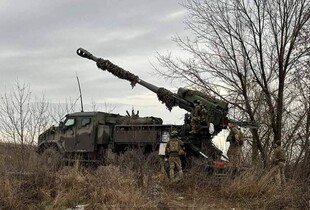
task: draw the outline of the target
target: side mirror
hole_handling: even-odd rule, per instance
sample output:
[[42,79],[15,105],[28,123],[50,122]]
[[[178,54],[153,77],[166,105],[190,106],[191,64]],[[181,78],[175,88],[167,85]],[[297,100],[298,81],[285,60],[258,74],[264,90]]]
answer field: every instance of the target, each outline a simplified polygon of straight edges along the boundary
[[62,130],[64,130],[64,122],[60,121],[59,124],[59,128]]

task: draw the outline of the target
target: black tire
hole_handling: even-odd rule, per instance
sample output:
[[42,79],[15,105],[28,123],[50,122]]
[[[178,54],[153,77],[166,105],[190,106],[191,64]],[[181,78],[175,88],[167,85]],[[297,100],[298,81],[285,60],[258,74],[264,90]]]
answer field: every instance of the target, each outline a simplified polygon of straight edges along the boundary
[[152,172],[159,172],[161,169],[161,162],[159,161],[163,161],[165,160],[160,160],[161,157],[159,156],[158,151],[154,151],[156,152],[153,152],[147,155],[146,160],[146,164],[145,162],[147,168]]
[[42,159],[42,165],[46,170],[51,171],[56,171],[61,167],[62,163],[62,156],[60,152],[55,148],[51,147],[52,148],[47,148],[43,151],[41,159]]

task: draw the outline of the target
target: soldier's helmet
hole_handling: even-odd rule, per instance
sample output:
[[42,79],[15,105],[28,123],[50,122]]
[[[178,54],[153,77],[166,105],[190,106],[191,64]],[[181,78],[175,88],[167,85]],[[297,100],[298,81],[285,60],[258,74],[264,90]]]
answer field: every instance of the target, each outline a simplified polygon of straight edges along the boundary
[[228,126],[229,128],[233,128],[237,127],[234,123],[230,122],[229,121]]
[[171,132],[171,137],[177,137],[178,133],[175,129],[174,131]]

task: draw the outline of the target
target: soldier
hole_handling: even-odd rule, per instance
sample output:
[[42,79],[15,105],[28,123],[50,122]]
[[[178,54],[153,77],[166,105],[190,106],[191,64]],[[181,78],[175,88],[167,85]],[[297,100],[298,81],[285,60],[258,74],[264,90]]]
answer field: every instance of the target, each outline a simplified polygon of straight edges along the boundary
[[206,109],[203,106],[199,100],[195,100],[194,103],[195,108],[194,109],[191,114],[191,129],[190,133],[197,133],[199,127],[203,121],[206,121],[205,117],[206,113]]
[[226,141],[230,142],[229,149],[228,147],[227,155],[229,159],[230,163],[230,166],[234,169],[238,170],[239,167],[241,163],[242,149],[243,141],[244,143],[243,135],[239,128],[235,125],[231,123],[228,123],[228,126],[230,130],[230,132],[228,136]]
[[285,152],[282,146],[280,141],[277,141],[274,145],[274,149],[272,157],[272,163],[273,167],[272,169],[272,173],[274,177],[275,182],[280,186],[285,184],[285,175],[284,171],[286,158]]
[[[178,178],[182,178],[183,176],[182,166],[180,158],[180,156],[185,154],[184,149],[184,142],[177,138],[178,132],[176,131],[172,131],[170,135],[170,139],[167,144],[166,147],[165,154],[167,158],[166,157],[166,161],[168,157],[169,167],[169,176],[171,181],[174,181],[175,179],[175,171],[178,175]],[[176,172],[175,170],[176,168]]]

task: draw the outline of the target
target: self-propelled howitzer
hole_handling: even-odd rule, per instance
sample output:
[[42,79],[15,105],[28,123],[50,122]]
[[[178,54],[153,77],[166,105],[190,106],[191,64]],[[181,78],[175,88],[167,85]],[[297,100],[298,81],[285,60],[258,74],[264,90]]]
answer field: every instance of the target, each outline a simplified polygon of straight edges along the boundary
[[145,81],[141,79],[136,75],[130,72],[125,70],[109,61],[101,58],[97,58],[89,52],[84,49],[80,48],[77,50],[77,54],[82,57],[87,58],[96,62],[98,68],[102,69],[104,71],[106,70],[114,75],[118,78],[128,80],[133,88],[137,83],[156,93],[159,100],[166,105],[167,108],[171,111],[174,106],[178,106],[183,109],[187,111],[192,113],[195,108],[195,102],[199,101],[200,104],[205,108],[206,112],[204,116],[208,123],[212,123],[214,127],[214,134],[220,132],[225,126],[225,122],[228,111],[228,104],[225,102],[214,98],[199,91],[183,88],[179,88],[176,94],[162,87],[158,87]]

